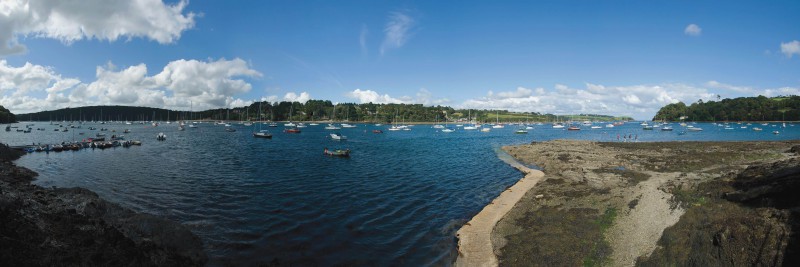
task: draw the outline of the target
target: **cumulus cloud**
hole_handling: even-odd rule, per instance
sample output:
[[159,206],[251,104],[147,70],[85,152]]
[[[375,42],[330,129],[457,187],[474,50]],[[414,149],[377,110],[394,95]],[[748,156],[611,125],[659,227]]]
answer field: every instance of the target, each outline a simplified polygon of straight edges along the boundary
[[68,44],[82,39],[93,39],[113,41],[122,38],[142,37],[161,43],[171,43],[179,39],[183,31],[194,27],[196,14],[190,12],[183,14],[188,1],[183,0],[173,5],[168,5],[159,0],[96,0],[74,1],[44,0],[0,0],[0,56],[24,52],[26,47],[18,41],[18,36],[27,36],[56,39]]
[[410,15],[400,12],[392,12],[389,16],[389,20],[384,29],[385,37],[380,48],[381,56],[390,49],[394,49],[402,47],[407,42],[411,35],[409,31],[416,25],[415,20]]
[[795,40],[787,43],[781,43],[781,51],[786,57],[791,58],[794,54],[800,55],[800,41]]
[[397,98],[392,97],[387,94],[381,95],[375,91],[367,90],[356,89],[351,92],[347,92],[346,96],[350,98],[357,99],[361,103],[405,103],[407,102]]
[[709,92],[704,88],[680,84],[617,86],[609,86],[587,83],[584,89],[571,88],[562,84],[556,84],[552,90],[541,88],[533,90],[521,87],[514,91],[487,94],[486,97],[467,100],[461,106],[465,108],[486,109],[502,109],[521,112],[538,112],[558,114],[571,114],[586,113],[633,116],[637,118],[647,118],[652,117],[658,109],[664,105],[681,101],[691,103],[699,99],[709,100],[714,99],[716,95]]
[[290,93],[286,93],[283,99],[284,101],[304,103],[311,99],[310,94],[306,92],[303,92],[299,94],[292,92],[288,92]]
[[693,36],[700,36],[702,33],[702,28],[695,24],[690,24],[685,28],[684,32],[686,35]]
[[[0,90],[6,93],[0,100],[0,104],[16,113],[22,113],[73,106],[92,105],[128,105],[158,107],[177,109],[187,109],[192,105],[197,109],[207,109],[240,105],[248,102],[234,97],[250,91],[252,86],[242,78],[258,78],[262,74],[251,69],[245,61],[239,58],[231,60],[220,59],[215,61],[179,60],[170,62],[156,75],[149,76],[147,67],[144,63],[119,70],[112,64],[97,67],[95,81],[86,83],[74,78],[63,78],[48,67],[27,63],[20,67],[9,66],[5,61],[0,61]],[[301,94],[300,98],[309,96]]]

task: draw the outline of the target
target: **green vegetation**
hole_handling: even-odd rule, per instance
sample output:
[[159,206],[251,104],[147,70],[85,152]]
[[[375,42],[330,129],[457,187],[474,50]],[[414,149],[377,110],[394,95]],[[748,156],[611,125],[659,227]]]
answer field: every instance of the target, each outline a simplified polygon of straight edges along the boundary
[[679,121],[682,117],[687,121],[784,121],[782,120],[795,121],[800,120],[800,96],[782,96],[770,98],[763,96],[756,97],[743,97],[731,99],[724,99],[720,101],[714,101],[704,102],[700,100],[688,106],[681,102],[667,105],[661,108],[652,120],[656,120]]
[[[445,106],[426,106],[419,104],[381,104],[367,103],[363,104],[341,103],[334,106],[330,100],[310,100],[304,103],[296,102],[256,102],[248,106],[226,109],[216,109],[201,111],[182,111],[143,107],[117,106],[94,106],[46,111],[19,115],[26,120],[41,121],[82,120],[87,121],[108,120],[123,121],[155,121],[192,119],[197,120],[211,120],[256,121],[260,120],[283,121],[321,121],[334,119],[337,121],[389,123],[393,121],[422,122],[469,121],[468,115],[480,122],[495,122],[498,113],[501,122],[544,122],[555,121],[557,117],[553,114],[527,113],[516,113],[503,110],[459,110]],[[561,120],[571,119],[576,120],[609,121],[632,120],[628,117],[617,117],[589,114],[559,116]]]
[[588,256],[583,259],[583,266],[602,266],[607,260],[608,255],[610,255],[610,246],[604,236],[606,230],[612,226],[617,215],[616,209],[612,207],[608,207],[605,211],[595,222],[599,229],[600,233],[600,238],[595,241]]
[[2,106],[0,106],[0,123],[12,123],[17,122],[16,117],[16,116],[7,109]]

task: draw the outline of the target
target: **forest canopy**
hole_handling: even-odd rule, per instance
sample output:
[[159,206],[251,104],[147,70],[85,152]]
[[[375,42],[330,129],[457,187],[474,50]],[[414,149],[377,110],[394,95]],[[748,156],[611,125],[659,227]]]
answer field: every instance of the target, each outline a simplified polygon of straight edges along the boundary
[[700,100],[688,106],[682,102],[675,103],[666,105],[660,109],[653,119],[655,121],[665,120],[668,121],[677,121],[681,120],[690,121],[784,121],[782,120],[795,121],[800,120],[800,96],[781,96],[769,98],[764,96],[756,97],[744,97],[704,102]]

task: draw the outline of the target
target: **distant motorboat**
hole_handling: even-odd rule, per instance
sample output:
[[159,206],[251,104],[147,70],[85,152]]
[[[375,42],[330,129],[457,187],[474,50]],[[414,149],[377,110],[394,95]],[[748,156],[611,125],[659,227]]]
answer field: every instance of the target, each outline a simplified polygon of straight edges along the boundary
[[594,129],[600,129],[603,127],[599,126],[598,126],[594,125],[596,126],[592,126],[589,128]]
[[338,133],[330,133],[330,136],[332,140],[346,140],[347,138],[347,137],[342,135]]
[[455,131],[453,129],[445,128],[446,129],[442,129],[441,132],[446,133],[451,133]]
[[529,131],[522,129],[518,129],[520,130],[515,131],[515,134],[527,134],[528,132]]
[[481,128],[481,132],[490,132],[491,130],[491,128],[487,128],[489,127],[485,128]]
[[341,128],[336,126],[332,124],[328,124],[324,129],[329,130],[340,130]]
[[329,150],[326,148],[323,152],[324,155],[336,157],[349,157],[350,155],[350,151],[349,149],[341,150],[340,149],[334,150]]
[[283,125],[286,127],[296,127],[297,125],[295,123],[289,122]]
[[692,131],[696,132],[699,131],[703,131],[703,129],[698,127],[690,127],[692,128],[687,128],[688,131]]
[[345,128],[354,128],[358,126],[344,123],[340,125],[342,126],[340,127]]
[[441,129],[445,128],[444,125],[436,124],[438,125],[433,125],[432,128],[437,129]]
[[569,131],[577,131],[581,130],[580,127],[576,126],[572,125],[574,126],[570,126],[566,129]]
[[226,127],[225,130],[227,132],[236,132],[236,129],[230,127]]
[[604,126],[607,128],[611,128],[615,127],[614,124],[608,124]]
[[661,128],[661,131],[673,131],[673,128],[669,126],[665,126]]
[[762,131],[762,128],[756,127],[751,128],[755,131]]

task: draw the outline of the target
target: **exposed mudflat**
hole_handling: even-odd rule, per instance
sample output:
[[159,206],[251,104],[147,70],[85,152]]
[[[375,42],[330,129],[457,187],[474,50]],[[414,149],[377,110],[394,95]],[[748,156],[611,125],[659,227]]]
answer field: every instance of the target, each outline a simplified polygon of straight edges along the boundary
[[524,145],[503,147],[508,153],[523,162],[541,167],[545,174],[544,180],[531,189],[494,228],[492,241],[501,266],[565,266],[588,265],[629,266],[636,265],[780,265],[792,261],[796,237],[794,233],[800,201],[792,202],[782,190],[799,184],[800,164],[791,148],[800,142],[675,142],[653,143],[602,143],[586,141],[558,140]]

